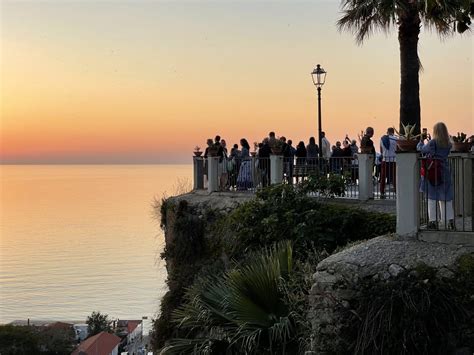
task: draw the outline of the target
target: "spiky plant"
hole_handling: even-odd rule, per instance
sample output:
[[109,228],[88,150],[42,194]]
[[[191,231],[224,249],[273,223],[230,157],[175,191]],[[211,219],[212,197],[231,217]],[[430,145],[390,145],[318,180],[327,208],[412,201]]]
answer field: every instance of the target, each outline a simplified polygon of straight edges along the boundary
[[420,134],[415,134],[416,125],[412,125],[408,124],[409,125],[403,125],[405,124],[401,123],[402,128],[400,133],[394,126],[394,129],[399,138],[403,140],[416,140],[419,136],[420,138]]
[[338,20],[338,25],[341,30],[348,30],[355,33],[357,42],[361,43],[370,35],[377,30],[389,31],[392,27],[397,26],[400,51],[400,67],[401,75],[400,98],[400,131],[403,125],[412,125],[417,127],[413,133],[419,134],[420,120],[419,77],[420,63],[418,53],[418,37],[420,33],[420,27],[422,23],[428,28],[434,29],[438,34],[444,36],[457,31],[462,33],[468,30],[471,24],[471,19],[474,15],[474,7],[473,0],[342,0],[342,8],[343,16]]
[[284,294],[281,284],[282,280],[287,279],[292,270],[292,248],[290,242],[284,241],[262,255],[256,255],[252,262],[242,268],[234,269],[219,277],[209,276],[188,290],[185,304],[173,313],[173,320],[181,330],[186,332],[186,338],[172,339],[162,353],[167,354],[191,353],[228,354],[246,353],[251,354],[256,352],[276,354],[284,354],[297,345],[294,337],[294,323],[292,315],[284,301]]
[[462,132],[458,132],[456,136],[452,136],[453,141],[459,143],[465,143],[469,140],[467,140],[467,136],[466,134]]

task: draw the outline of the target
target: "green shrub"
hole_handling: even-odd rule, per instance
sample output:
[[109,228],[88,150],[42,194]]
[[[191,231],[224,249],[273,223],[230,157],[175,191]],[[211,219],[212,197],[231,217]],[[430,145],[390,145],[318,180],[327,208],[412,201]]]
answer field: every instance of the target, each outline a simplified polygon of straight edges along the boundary
[[[308,270],[316,266],[293,261],[291,243],[283,241],[269,251],[265,250],[251,255],[243,263],[220,276],[206,275],[196,280],[194,284],[186,293],[183,305],[173,312],[172,320],[180,330],[184,330],[184,337],[172,339],[164,350],[165,354],[196,353],[221,354],[261,353],[266,354],[302,353],[308,348],[311,327],[309,321],[303,315],[307,308],[307,293],[310,288],[311,279]],[[314,262],[320,261],[320,256],[315,254]]]
[[[343,338],[348,348],[348,354],[449,354],[454,352],[457,347],[469,347],[474,350],[474,320],[474,300],[471,296],[474,292],[471,272],[474,270],[472,266],[466,271],[460,265],[453,279],[435,277],[437,271],[425,265],[419,265],[414,273],[408,271],[385,283],[371,279],[362,281],[358,286],[360,290],[352,313],[348,313],[349,323],[344,333]],[[468,255],[460,264],[464,261],[473,257]]]
[[312,174],[305,180],[296,187],[304,193],[308,193],[317,192],[321,197],[325,197],[327,198],[345,196],[346,184],[350,176],[343,175],[335,173],[330,173],[328,174]]
[[[288,185],[277,185],[258,192],[256,198],[243,204],[227,215],[223,215],[209,208],[201,217],[185,201],[175,205],[166,199],[161,205],[162,223],[170,237],[162,256],[167,261],[169,291],[161,302],[161,313],[154,326],[153,345],[155,349],[162,348],[168,338],[181,338],[186,339],[184,346],[188,343],[194,346],[201,343],[198,333],[192,333],[171,323],[171,315],[174,310],[182,305],[186,289],[190,287],[199,287],[199,281],[206,275],[211,274],[218,277],[234,264],[240,267],[250,263],[253,255],[271,247],[281,241],[288,240],[292,241],[295,267],[295,271],[289,279],[281,283],[284,302],[292,314],[295,330],[294,344],[299,344],[298,349],[305,349],[310,337],[310,325],[305,317],[309,308],[307,294],[311,286],[311,275],[322,256],[347,242],[370,238],[395,231],[395,217],[387,214],[373,213],[338,205],[328,204],[307,196],[306,192]],[[227,342],[217,339],[209,329],[207,336],[213,336],[213,348],[228,347]]]
[[221,220],[214,226],[212,233],[215,239],[222,239],[224,250],[231,257],[239,259],[249,250],[255,250],[270,245],[275,242],[288,239],[293,241],[296,255],[304,255],[306,249],[313,246],[330,251],[349,242],[364,239],[368,239],[395,231],[395,217],[391,215],[354,209],[346,206],[326,203],[307,196],[304,192],[287,185],[279,185],[264,190],[258,193],[256,199],[243,204]]

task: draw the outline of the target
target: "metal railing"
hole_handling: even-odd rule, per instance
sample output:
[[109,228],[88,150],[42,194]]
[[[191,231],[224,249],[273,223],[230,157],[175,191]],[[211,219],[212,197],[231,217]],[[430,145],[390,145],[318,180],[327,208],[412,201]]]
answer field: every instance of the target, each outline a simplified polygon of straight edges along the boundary
[[420,231],[429,230],[442,231],[473,232],[474,228],[472,221],[473,201],[474,196],[473,183],[474,179],[473,160],[473,155],[468,153],[462,154],[453,153],[446,159],[435,159],[424,157],[418,158],[418,166],[420,170],[420,186],[419,201]]
[[[253,156],[244,159],[235,157],[231,158],[215,157],[204,158],[198,157],[193,157],[194,169],[194,189],[209,189],[209,183],[216,184],[214,191],[231,191],[254,192],[259,189],[271,185],[271,167],[270,158],[261,158],[257,156]],[[306,180],[311,176],[327,177],[337,175],[341,177],[344,183],[344,197],[357,198],[359,193],[359,174],[357,157],[334,157],[329,159],[317,158],[296,157],[294,158],[283,158],[282,170],[282,183],[297,184]],[[213,168],[209,169],[209,164],[213,164]]]
[[[259,158],[255,156],[246,158],[242,158],[234,157],[230,158],[220,157],[208,157],[210,158],[196,157],[193,158],[194,168],[194,188],[198,190],[201,189],[208,189],[211,182],[216,184],[215,191],[226,191],[255,192],[256,190],[270,185],[270,158]],[[214,164],[214,168],[210,169],[208,164]]]

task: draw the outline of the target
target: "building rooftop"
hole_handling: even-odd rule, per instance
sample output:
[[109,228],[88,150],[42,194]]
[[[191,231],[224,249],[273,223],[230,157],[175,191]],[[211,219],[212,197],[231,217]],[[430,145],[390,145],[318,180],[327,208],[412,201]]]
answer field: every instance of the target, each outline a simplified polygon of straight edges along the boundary
[[75,349],[71,355],[109,355],[113,350],[121,341],[121,339],[115,335],[108,333],[103,331],[87,339],[80,343],[78,347]]

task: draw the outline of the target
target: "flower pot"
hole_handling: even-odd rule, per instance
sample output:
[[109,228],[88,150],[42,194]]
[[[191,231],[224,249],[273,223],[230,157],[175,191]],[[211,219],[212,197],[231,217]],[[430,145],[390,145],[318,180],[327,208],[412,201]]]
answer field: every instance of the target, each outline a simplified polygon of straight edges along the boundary
[[397,140],[397,149],[398,151],[407,152],[415,152],[417,151],[416,147],[417,148],[418,141],[416,140]]
[[202,152],[200,151],[194,151],[194,155],[197,157],[200,157],[202,154]]
[[470,143],[464,142],[453,142],[453,146],[452,151],[455,152],[469,152],[470,147]]

